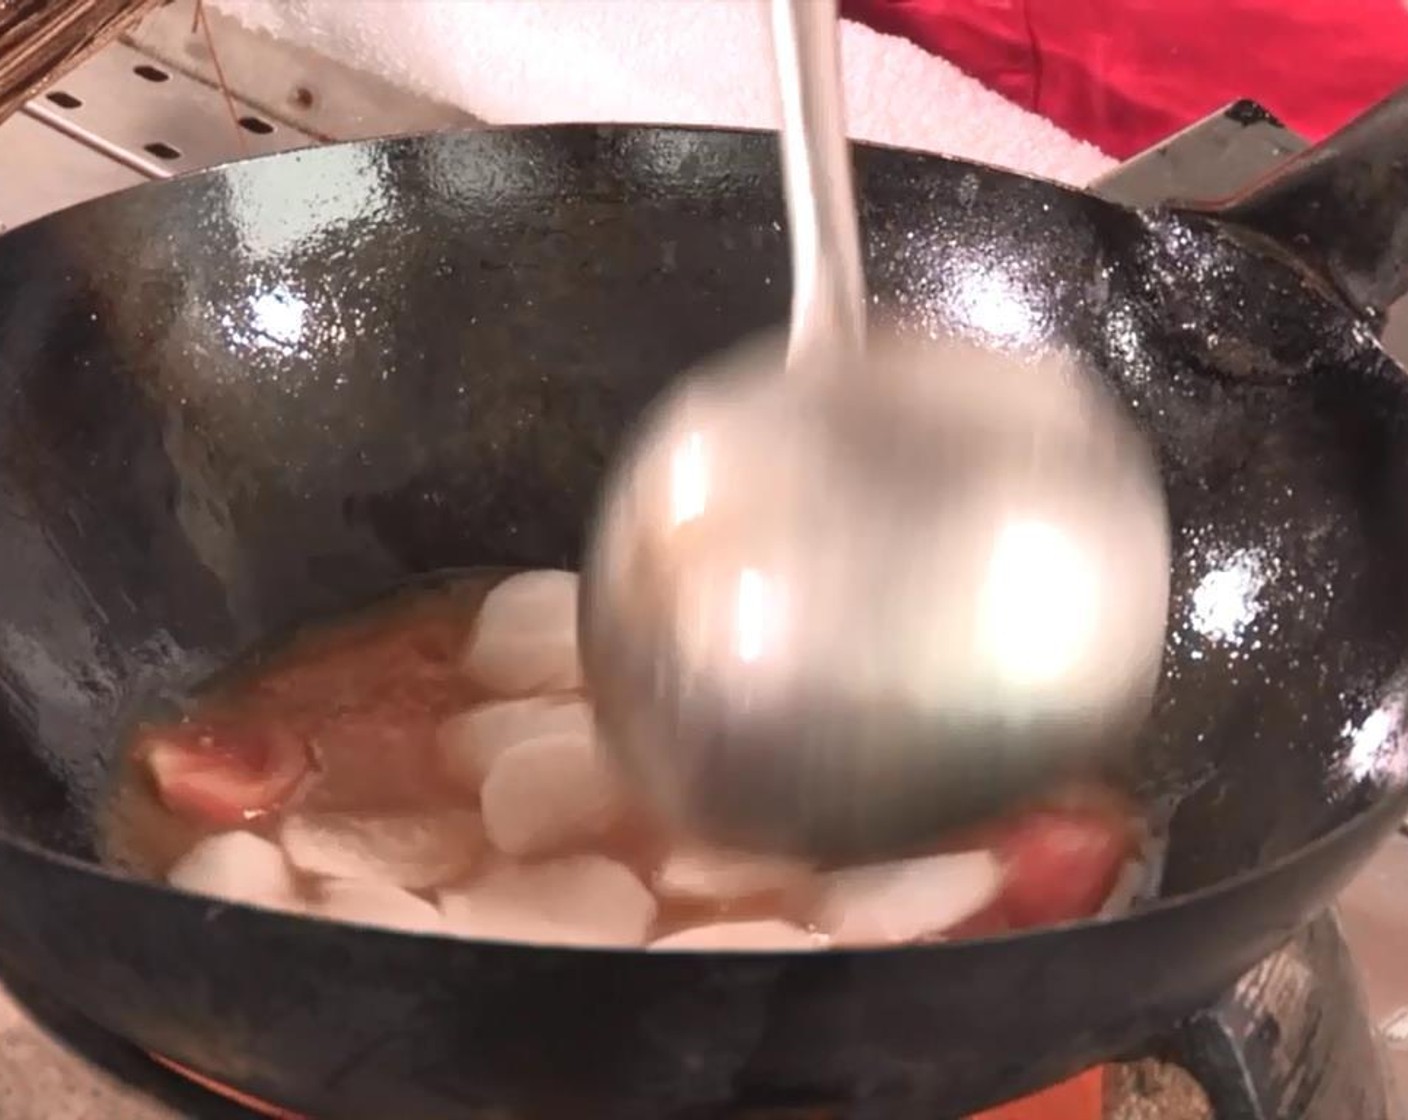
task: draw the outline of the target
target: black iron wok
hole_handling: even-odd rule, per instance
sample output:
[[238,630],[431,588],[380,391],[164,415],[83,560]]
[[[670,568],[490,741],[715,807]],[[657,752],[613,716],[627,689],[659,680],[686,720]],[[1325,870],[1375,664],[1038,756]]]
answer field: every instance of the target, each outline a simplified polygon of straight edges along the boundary
[[913,327],[1080,347],[1156,439],[1177,534],[1172,634],[1141,789],[1176,801],[1163,902],[1126,919],[953,945],[813,955],[673,955],[467,943],[304,921],[137,883],[94,867],[95,832],[123,721],[153,693],[199,678],[263,637],[307,616],[358,603],[416,573],[468,564],[573,566],[602,465],[625,426],[675,371],[784,314],[789,283],[772,135],[630,127],[548,127],[352,144],[246,163],[82,205],[0,239],[0,963],[126,1037],[238,1088],[330,1120],[493,1116],[661,1118],[822,1104],[850,1116],[950,1117],[1139,1047],[1203,1004],[1322,909],[1408,806],[1404,670],[1408,644],[1408,379],[1376,344],[1373,314],[1405,289],[1408,127],[1395,101],[1220,216],[1190,211],[1139,214],[1080,193],[963,162],[864,147],[857,152],[871,284]]

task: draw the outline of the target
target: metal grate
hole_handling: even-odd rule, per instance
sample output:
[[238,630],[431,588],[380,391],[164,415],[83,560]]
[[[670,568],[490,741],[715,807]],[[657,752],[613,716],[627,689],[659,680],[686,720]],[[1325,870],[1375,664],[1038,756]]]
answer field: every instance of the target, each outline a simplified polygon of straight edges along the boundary
[[233,97],[234,117],[222,92],[192,77],[152,61],[150,57],[128,45],[117,42],[57,82],[48,92],[25,105],[24,112],[150,177],[161,178],[222,163],[247,155],[269,154],[319,143],[321,138],[267,118],[262,111],[238,97]]
[[[12,173],[0,176],[0,230],[74,203],[148,179],[160,179],[254,155],[285,151],[318,143],[412,131],[474,127],[482,123],[469,114],[406,91],[312,52],[248,30],[228,16],[206,9],[209,37],[194,22],[194,0],[169,0],[124,36],[63,76],[0,126],[0,151]],[[231,104],[221,92],[210,45],[219,51],[221,71],[232,90]]]

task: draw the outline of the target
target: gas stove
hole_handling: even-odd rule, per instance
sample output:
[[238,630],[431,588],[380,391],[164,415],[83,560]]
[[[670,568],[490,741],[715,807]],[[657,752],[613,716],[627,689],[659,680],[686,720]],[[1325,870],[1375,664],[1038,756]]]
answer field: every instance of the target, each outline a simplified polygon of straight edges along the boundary
[[[1106,1078],[1106,1120],[1408,1120],[1394,1085],[1395,1075],[1408,1088],[1408,956],[1399,949],[1408,933],[1408,905],[1400,897],[1408,874],[1408,835],[1392,839],[1329,913],[1241,979],[1216,1005],[1191,1022],[1171,1026],[1148,1057],[1110,1066]],[[210,63],[178,14],[146,24],[140,37],[110,46],[0,128],[0,153],[17,173],[0,178],[0,229],[107,191],[251,154],[285,150],[327,140],[478,123],[465,114],[384,88],[366,77],[270,41],[256,42],[234,25],[219,28],[225,70],[237,93],[229,104],[210,86]],[[0,1118],[11,1120],[253,1120],[258,1114],[210,1093],[155,1063],[15,976],[0,975]],[[1125,164],[1094,186],[1111,198],[1138,205],[1180,198],[1216,198],[1233,193],[1305,144],[1258,106],[1242,101]],[[1391,312],[1385,344],[1401,359],[1408,359],[1408,305]],[[271,52],[280,56],[278,67],[266,65]]]

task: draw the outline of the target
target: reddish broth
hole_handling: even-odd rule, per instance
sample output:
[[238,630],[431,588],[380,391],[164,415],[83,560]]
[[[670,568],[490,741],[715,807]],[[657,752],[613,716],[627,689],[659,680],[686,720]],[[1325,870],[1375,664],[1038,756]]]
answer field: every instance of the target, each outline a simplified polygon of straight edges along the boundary
[[[108,858],[141,874],[160,877],[201,838],[237,828],[273,838],[289,810],[402,811],[476,805],[478,796],[450,778],[436,745],[436,729],[446,718],[499,697],[476,685],[462,670],[464,649],[492,577],[468,577],[447,585],[398,595],[370,610],[305,630],[268,655],[255,657],[198,694],[183,720],[145,723],[136,731],[112,807]],[[1088,917],[1098,912],[1139,845],[1138,817],[1126,802],[1101,790],[1096,794],[1030,809],[935,847],[938,851],[980,847],[996,854],[1003,871],[1001,896],[941,934],[946,938],[983,935]],[[778,919],[805,925],[815,904],[816,881],[801,889],[764,889],[727,900],[661,897],[650,937],[721,920]],[[630,806],[608,830],[565,850],[598,852],[626,865],[648,886],[677,839],[638,806]],[[509,857],[491,854],[489,865],[502,865]]]

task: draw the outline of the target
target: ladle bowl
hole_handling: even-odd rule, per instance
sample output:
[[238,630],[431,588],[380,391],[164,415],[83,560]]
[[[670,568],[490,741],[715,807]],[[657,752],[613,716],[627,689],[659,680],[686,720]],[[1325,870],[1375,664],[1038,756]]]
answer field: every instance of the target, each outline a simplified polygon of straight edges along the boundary
[[731,845],[833,859],[864,859],[898,853],[1130,751],[1151,699],[1165,632],[1170,554],[1162,483],[1142,437],[1077,356],[1040,350],[1024,355],[954,340],[933,344],[869,325],[840,77],[836,0],[771,0],[793,283],[787,350],[765,342],[734,348],[660,398],[608,477],[585,570],[581,628],[584,667],[598,701],[600,738],[651,802],[692,831]]

